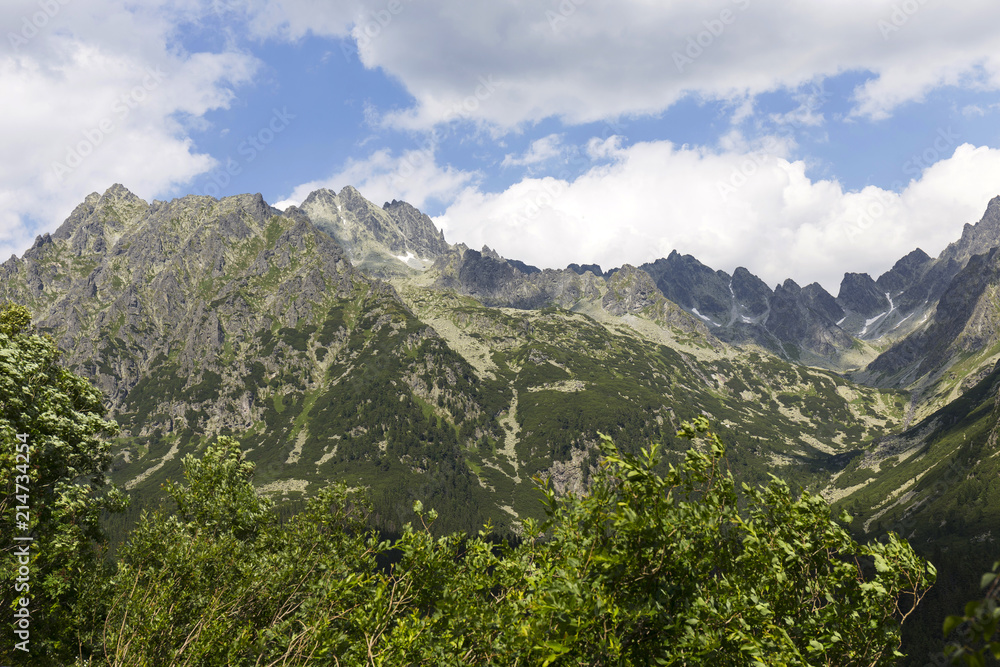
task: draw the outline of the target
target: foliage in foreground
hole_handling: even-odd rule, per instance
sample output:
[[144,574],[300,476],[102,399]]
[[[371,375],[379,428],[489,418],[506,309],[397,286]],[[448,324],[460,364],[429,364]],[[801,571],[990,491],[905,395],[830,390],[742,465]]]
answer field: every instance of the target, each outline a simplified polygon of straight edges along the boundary
[[[396,543],[381,541],[371,529],[369,504],[341,485],[318,492],[303,512],[283,524],[252,485],[253,468],[232,438],[220,438],[199,457],[185,457],[185,483],[168,486],[176,510],[145,515],[121,551],[112,576],[100,568],[98,512],[122,506],[115,494],[102,495],[110,452],[101,432],[113,432],[97,390],[59,365],[59,353],[51,339],[29,334],[30,314],[21,307],[0,307],[0,487],[0,515],[5,525],[0,555],[6,635],[0,643],[0,657],[24,664],[63,664],[79,655],[81,663],[116,665],[493,664],[890,665],[899,643],[899,625],[934,578],[934,570],[893,535],[886,543],[859,547],[831,517],[826,503],[814,496],[795,498],[777,478],[763,489],[746,488],[739,502],[732,476],[720,467],[725,449],[702,418],[684,427],[680,434],[698,442],[681,464],[660,475],[655,445],[638,458],[622,454],[607,437],[602,444],[604,459],[587,496],[557,496],[548,488],[546,521],[525,521],[522,544],[496,546],[487,535],[434,537],[428,527],[437,515],[415,508],[424,526],[408,528]],[[18,564],[10,526],[16,526],[18,484],[29,487],[30,523],[23,531],[37,539],[30,558],[31,654],[13,652],[10,625]],[[23,438],[30,443],[30,464],[18,460]]]
[[946,651],[953,664],[971,667],[985,667],[991,657],[995,660],[1000,660],[1000,639],[997,635],[998,623],[1000,623],[1000,606],[996,603],[1000,594],[1000,578],[997,573],[1000,568],[1000,560],[993,564],[992,571],[984,574],[980,586],[986,590],[984,599],[967,602],[963,615],[951,615],[946,617],[943,627],[943,634],[946,639],[954,633],[960,639],[948,645]]
[[95,548],[101,541],[99,518],[102,510],[121,510],[125,498],[106,484],[105,474],[111,461],[110,444],[104,436],[116,432],[117,424],[104,418],[106,411],[101,393],[86,380],[70,372],[60,364],[60,353],[52,338],[29,333],[31,313],[22,306],[6,303],[0,305],[0,546],[0,608],[3,614],[0,661],[19,661],[33,665],[62,664],[92,640],[88,633],[95,623],[102,579],[99,553]]
[[[178,512],[146,515],[122,552],[104,635],[108,665],[265,665],[534,664],[887,665],[896,661],[900,626],[934,578],[934,569],[894,535],[882,544],[857,545],[832,517],[823,499],[806,494],[796,500],[776,477],[765,489],[744,488],[745,508],[739,508],[733,477],[720,466],[725,449],[702,417],[680,431],[690,439],[702,436],[681,464],[658,476],[654,471],[660,458],[655,445],[638,458],[622,454],[607,437],[601,445],[605,456],[588,496],[557,496],[548,488],[546,522],[525,522],[523,543],[515,547],[494,545],[485,535],[434,537],[427,528],[437,515],[415,508],[424,526],[407,528],[397,543],[380,542],[368,526],[368,505],[341,485],[328,488],[312,499],[306,510],[282,526],[251,485],[252,465],[245,461],[235,440],[221,437],[200,459],[185,458],[186,484],[170,487]],[[398,558],[391,568],[378,564],[392,549]]]

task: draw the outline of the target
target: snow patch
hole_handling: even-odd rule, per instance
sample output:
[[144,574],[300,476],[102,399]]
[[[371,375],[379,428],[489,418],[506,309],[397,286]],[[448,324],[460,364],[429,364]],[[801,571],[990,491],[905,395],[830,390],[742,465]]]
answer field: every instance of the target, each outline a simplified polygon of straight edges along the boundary
[[880,314],[875,317],[870,319],[866,319],[864,328],[860,331],[859,335],[864,335],[867,331],[870,325],[880,319],[887,315],[891,311],[887,311]]
[[864,327],[858,335],[864,335],[867,331],[870,325],[878,320],[891,314],[895,309],[894,305],[889,292],[884,292],[890,306],[890,309],[882,313],[871,319],[867,319]]
[[913,313],[909,314],[911,315],[908,315],[898,322],[892,329],[893,330],[897,329],[899,326],[913,315]]
[[707,322],[708,322],[714,326],[721,326],[715,322],[708,317],[700,313],[697,308],[692,308],[692,313]]

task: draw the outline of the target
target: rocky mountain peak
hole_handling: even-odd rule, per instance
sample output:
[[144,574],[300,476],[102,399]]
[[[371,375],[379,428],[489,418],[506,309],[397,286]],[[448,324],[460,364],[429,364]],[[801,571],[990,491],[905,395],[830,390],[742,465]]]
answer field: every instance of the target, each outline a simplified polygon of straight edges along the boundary
[[636,314],[655,304],[657,300],[664,298],[649,274],[625,263],[608,281],[608,290],[603,299],[603,306],[605,310],[615,315]]
[[894,294],[904,291],[919,280],[933,260],[922,249],[917,248],[898,260],[890,270],[882,274],[875,282],[880,290],[889,292]]
[[367,199],[365,199],[357,189],[350,185],[345,185],[336,196],[344,203],[356,206],[363,206],[369,203]]
[[114,184],[104,194],[100,196],[95,206],[95,213],[102,214],[105,223],[123,227],[138,220],[145,214],[149,207],[147,203],[120,184]]
[[447,251],[448,245],[443,234],[434,224],[430,217],[408,203],[395,200],[384,204],[383,208],[396,223],[400,231],[409,243],[409,247],[421,250],[419,255],[425,257],[435,257]]
[[955,275],[942,295],[927,326],[895,344],[872,362],[867,369],[880,384],[904,386],[928,374],[931,379],[935,379],[948,368],[952,359],[959,354],[985,349],[997,343],[999,315],[995,305],[995,298],[1000,280],[1000,247],[995,247],[990,252],[972,256],[965,267]]
[[717,325],[730,322],[733,302],[729,276],[723,272],[716,272],[690,255],[682,255],[675,250],[667,257],[639,267],[652,276],[657,287],[668,299],[701,317],[706,317]]
[[828,293],[820,284],[814,282],[801,289],[801,295],[807,306],[813,311],[819,314],[831,322],[836,322],[841,320],[845,315],[844,311],[833,296]]
[[744,267],[738,267],[733,273],[730,284],[733,295],[737,302],[746,312],[750,317],[758,317],[767,312],[769,302],[772,292],[768,286],[759,278]]
[[831,314],[838,313],[836,301],[818,284],[814,283],[802,288],[794,280],[786,279],[781,285],[777,286],[770,304],[770,311],[767,321],[767,327],[780,341],[791,342],[803,350],[828,358],[835,357],[838,351],[849,348],[853,342],[851,337],[834,324]]
[[54,240],[69,240],[73,252],[77,256],[89,253],[101,253],[115,244],[129,228],[135,225],[149,211],[149,205],[120,184],[115,184],[101,195],[95,192],[87,196],[83,202],[79,204],[52,236]]
[[337,194],[324,188],[313,192],[297,207],[348,251],[351,261],[365,270],[378,275],[404,270],[398,263],[423,266],[445,253],[449,247],[441,231],[437,229],[429,217],[407,203],[394,200],[380,208],[366,199],[354,187],[346,186]]
[[774,292],[776,294],[780,292],[796,295],[801,291],[801,287],[793,279],[789,278],[779,285],[776,285]]
[[843,308],[853,311],[867,318],[888,311],[891,307],[885,292],[878,287],[873,279],[866,273],[846,273],[841,283],[837,301]]
[[939,257],[939,262],[952,259],[964,265],[973,255],[986,253],[994,247],[1000,245],[1000,195],[990,201],[981,220],[974,224],[966,223],[963,228],[962,236],[959,240],[948,245]]
[[567,266],[567,270],[574,271],[572,272],[582,275],[588,271],[599,277],[603,277],[605,275],[600,266],[596,264],[585,264],[581,265],[576,263],[572,263]]

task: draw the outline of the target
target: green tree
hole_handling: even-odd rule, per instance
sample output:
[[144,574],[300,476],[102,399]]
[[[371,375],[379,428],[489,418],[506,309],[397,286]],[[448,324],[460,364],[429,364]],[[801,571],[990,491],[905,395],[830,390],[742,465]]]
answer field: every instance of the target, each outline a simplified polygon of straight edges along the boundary
[[971,667],[985,667],[990,659],[1000,660],[1000,640],[997,636],[997,629],[1000,622],[1000,606],[996,603],[1000,594],[1000,578],[997,573],[1000,568],[1000,560],[993,565],[992,571],[984,574],[981,580],[981,587],[985,589],[984,599],[967,602],[963,615],[949,615],[945,620],[943,627],[944,638],[947,639],[954,634],[959,635],[959,639],[946,646],[946,652],[953,664]]
[[[30,333],[31,314],[25,307],[7,303],[0,305],[0,526],[0,601],[4,615],[0,654],[4,659],[31,665],[61,664],[90,648],[89,628],[93,628],[102,579],[98,545],[104,542],[98,523],[102,509],[123,510],[125,498],[107,484],[105,474],[111,461],[110,444],[104,436],[117,432],[117,424],[104,418],[106,412],[101,393],[86,380],[60,366],[60,352],[51,338]],[[12,619],[27,625],[28,643],[18,648],[21,639],[11,627]],[[21,600],[27,601],[28,619],[11,617],[22,609]]]
[[464,542],[451,538],[434,542],[427,532],[408,531],[397,546],[404,552],[402,578],[413,576],[417,612],[402,619],[389,640],[398,650],[390,664],[524,664],[837,665],[892,665],[899,656],[900,626],[934,578],[934,568],[894,535],[885,544],[857,545],[831,515],[823,499],[806,494],[795,500],[784,483],[774,478],[763,490],[744,487],[746,506],[741,512],[733,478],[720,467],[725,448],[700,417],[679,432],[685,437],[705,436],[700,446],[688,451],[683,463],[658,476],[659,455],[655,446],[638,458],[624,455],[605,437],[603,464],[588,495],[558,497],[548,488],[548,519],[538,526],[526,521],[526,543],[498,557],[480,539]]
[[[343,484],[323,489],[310,500],[305,510],[282,525],[267,498],[259,496],[252,485],[253,464],[246,461],[235,438],[223,437],[209,445],[200,459],[188,454],[183,461],[185,483],[170,483],[166,489],[176,508],[144,514],[121,551],[115,593],[106,625],[106,658],[109,665],[281,665],[327,664],[336,656],[341,664],[361,664],[367,637],[381,627],[377,619],[393,619],[393,605],[380,595],[376,556],[389,547],[377,541],[367,525],[368,506],[351,500]],[[343,662],[353,654],[356,661]]]
[[457,533],[437,538],[431,529],[436,514],[415,504],[422,526],[407,525],[401,538],[391,545],[399,560],[392,567],[378,566],[391,547],[368,528],[368,504],[341,485],[322,490],[304,512],[282,526],[252,489],[251,470],[233,440],[222,438],[200,459],[185,459],[186,484],[169,487],[179,513],[146,515],[125,549],[116,579],[119,592],[108,620],[108,664],[237,665],[250,664],[429,665],[491,664],[504,665],[891,665],[897,660],[900,625],[932,582],[935,570],[894,535],[883,544],[857,545],[834,519],[823,499],[806,494],[796,499],[777,478],[761,490],[744,487],[742,499],[730,474],[722,469],[724,447],[701,417],[683,428],[680,435],[699,440],[682,461],[658,475],[660,459],[655,446],[638,457],[623,455],[607,437],[602,443],[604,458],[588,495],[557,495],[547,487],[547,520],[524,523],[524,541],[516,546],[494,544],[485,530],[472,537]]

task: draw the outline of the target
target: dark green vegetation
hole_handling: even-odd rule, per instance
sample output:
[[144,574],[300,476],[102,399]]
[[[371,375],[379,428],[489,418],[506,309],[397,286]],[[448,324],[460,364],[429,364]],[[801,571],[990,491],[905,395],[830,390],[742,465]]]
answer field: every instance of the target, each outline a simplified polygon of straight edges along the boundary
[[[559,496],[547,489],[545,521],[526,521],[524,541],[514,547],[456,533],[436,539],[426,527],[438,514],[415,503],[421,527],[407,525],[396,543],[380,542],[366,526],[371,511],[364,499],[338,485],[323,490],[287,525],[268,520],[270,504],[254,495],[251,469],[233,439],[221,439],[200,459],[185,459],[186,485],[170,488],[177,510],[145,517],[123,550],[109,612],[106,657],[114,665],[377,664],[535,664],[891,665],[899,642],[897,614],[908,615],[933,577],[933,570],[901,541],[859,547],[830,516],[827,504],[813,495],[794,500],[780,480],[747,493],[747,509],[738,511],[735,482],[718,467],[725,449],[710,433],[700,448],[688,450],[682,464],[658,476],[656,447],[637,458],[621,455],[608,438],[601,447],[605,457],[588,496]],[[703,417],[681,431],[688,440],[708,430]],[[399,554],[394,565],[380,569],[377,560],[393,549]]]
[[992,565],[992,570],[982,576],[980,586],[986,590],[984,599],[968,601],[962,614],[951,615],[946,618],[943,630],[945,635],[956,637],[957,641],[952,642],[945,651],[953,662],[971,667],[985,667],[989,658],[1000,659],[1000,636],[996,633],[1000,622],[1000,607],[997,603],[997,599],[1000,594],[1000,580],[997,576],[1000,560]]
[[[610,435],[625,458],[653,444],[661,454],[658,476],[683,463],[690,443],[676,434],[682,422],[707,416],[729,448],[725,466],[739,482],[762,488],[777,474],[793,493],[820,493],[860,518],[851,525],[859,542],[882,538],[893,529],[939,566],[939,582],[906,626],[906,646],[918,665],[939,649],[941,618],[978,593],[978,575],[995,560],[997,394],[993,273],[969,270],[950,288],[942,309],[920,296],[921,312],[895,313],[911,326],[941,320],[921,341],[941,353],[931,372],[918,378],[920,351],[889,339],[853,339],[832,329],[841,316],[816,289],[785,285],[784,311],[745,269],[713,287],[739,346],[725,345],[711,334],[723,334],[664,298],[649,274],[629,266],[608,274],[520,270],[494,253],[447,245],[427,217],[399,205],[373,206],[354,191],[316,195],[311,205],[277,212],[258,196],[196,197],[147,204],[119,186],[87,198],[54,235],[41,238],[25,255],[0,265],[0,298],[29,305],[62,350],[64,363],[99,386],[122,431],[111,441],[109,478],[129,491],[131,508],[104,517],[113,556],[126,535],[153,526],[140,515],[170,502],[164,490],[185,475],[184,463],[204,456],[220,436],[239,436],[258,491],[275,502],[264,520],[290,525],[333,482],[366,491],[365,527],[396,537],[408,522],[420,521],[412,506],[418,499],[439,512],[430,530],[436,537],[477,532],[488,520],[498,541],[522,534],[529,520],[547,520],[535,477],[548,481],[559,496],[590,492],[602,475],[601,433]],[[888,375],[861,368],[850,377],[873,383],[894,381],[907,390],[866,386],[806,363],[835,368],[864,364],[883,349],[894,364]],[[786,327],[784,347],[759,340],[783,359],[756,346],[744,314],[763,319],[768,328]],[[818,315],[813,307],[829,307],[829,325],[800,319]],[[420,257],[420,271],[398,261],[403,254]],[[832,343],[840,361],[815,356]],[[874,281],[854,276],[879,300]],[[868,321],[858,310],[846,323]],[[888,332],[903,320],[879,324]]]
[[[85,382],[56,366],[50,355],[41,388],[55,402],[37,413],[16,402],[26,379],[5,366],[0,397],[22,416],[6,426],[4,453],[15,449],[9,430],[24,431],[52,447],[31,479],[42,502],[70,498],[78,513],[54,513],[34,527],[59,538],[45,544],[57,553],[62,543],[78,558],[70,564],[35,558],[31,566],[47,585],[33,592],[32,632],[45,632],[27,655],[1,643],[3,660],[32,665],[219,665],[548,664],[890,665],[897,654],[899,619],[909,615],[935,574],[902,540],[860,547],[831,516],[827,503],[807,493],[796,499],[777,478],[761,489],[744,486],[742,503],[732,476],[720,467],[726,450],[703,417],[682,425],[678,437],[695,442],[678,465],[661,466],[656,445],[636,457],[623,454],[602,435],[602,457],[587,495],[559,494],[544,486],[545,521],[525,520],[523,539],[512,545],[491,540],[485,532],[436,537],[428,527],[439,516],[416,500],[413,510],[422,527],[406,524],[398,541],[381,541],[371,527],[375,516],[363,493],[350,492],[343,483],[323,487],[297,515],[285,520],[253,486],[254,469],[236,440],[223,436],[208,445],[201,456],[183,458],[184,482],[167,485],[168,506],[143,515],[113,562],[93,558],[92,544],[103,542],[93,514],[108,446],[92,430],[111,427],[99,417]],[[28,323],[26,311],[14,306],[0,320],[2,352],[36,372],[25,350],[53,350],[52,342],[20,332]],[[63,432],[82,436],[82,446],[65,446],[44,429],[57,411]],[[53,469],[65,484],[49,485]],[[6,492],[15,478],[3,473]]]
[[[30,313],[22,307],[5,304],[0,311],[0,517],[0,607],[4,615],[0,657],[32,657],[20,664],[47,664],[53,656],[72,655],[79,640],[86,642],[103,620],[88,603],[93,596],[100,595],[101,556],[97,548],[102,540],[99,520],[102,510],[121,511],[125,498],[106,485],[105,473],[111,458],[110,445],[104,436],[117,430],[114,422],[105,420],[101,394],[90,383],[61,367],[59,350],[50,338],[29,335]],[[15,635],[14,612],[19,613],[17,630],[25,634]],[[20,642],[31,654],[13,649]]]
[[[741,480],[758,484],[773,470],[794,485],[818,489],[840,464],[833,456],[852,451],[903,420],[903,403],[896,392],[851,385],[834,373],[796,366],[771,355],[725,347],[699,331],[686,313],[655,300],[629,324],[601,310],[602,295],[596,292],[577,305],[590,315],[555,306],[529,311],[490,308],[447,287],[419,288],[401,278],[392,286],[353,269],[340,246],[298,212],[280,214],[253,195],[216,200],[197,196],[149,206],[119,186],[82,204],[49,242],[41,242],[19,261],[6,264],[0,292],[35,309],[66,351],[68,364],[103,389],[122,428],[110,476],[131,493],[132,509],[112,522],[116,534],[132,526],[143,508],[157,504],[161,485],[180,476],[183,455],[203,450],[211,436],[240,434],[261,486],[295,504],[333,479],[369,488],[375,513],[386,528],[395,531],[412,518],[412,500],[423,497],[441,512],[436,529],[474,531],[488,519],[504,534],[525,517],[542,517],[531,476],[551,476],[560,488],[584,489],[597,459],[598,431],[611,435],[626,452],[655,441],[678,457],[686,446],[673,436],[680,421],[707,413],[732,448],[731,464]],[[614,283],[621,299],[640,284],[634,277]]]
[[899,435],[884,438],[848,466],[840,479],[850,478],[846,485],[868,483],[835,505],[860,518],[861,535],[876,536],[892,530],[907,538],[918,552],[938,565],[939,579],[905,633],[907,651],[915,657],[910,664],[922,666],[944,650],[940,635],[943,610],[957,612],[979,591],[980,574],[989,569],[998,554],[997,529],[1000,524],[1000,490],[994,481],[1000,476],[1000,459],[997,448],[1000,431],[1000,408],[997,400],[1000,390],[1000,369],[993,370],[962,396]]

